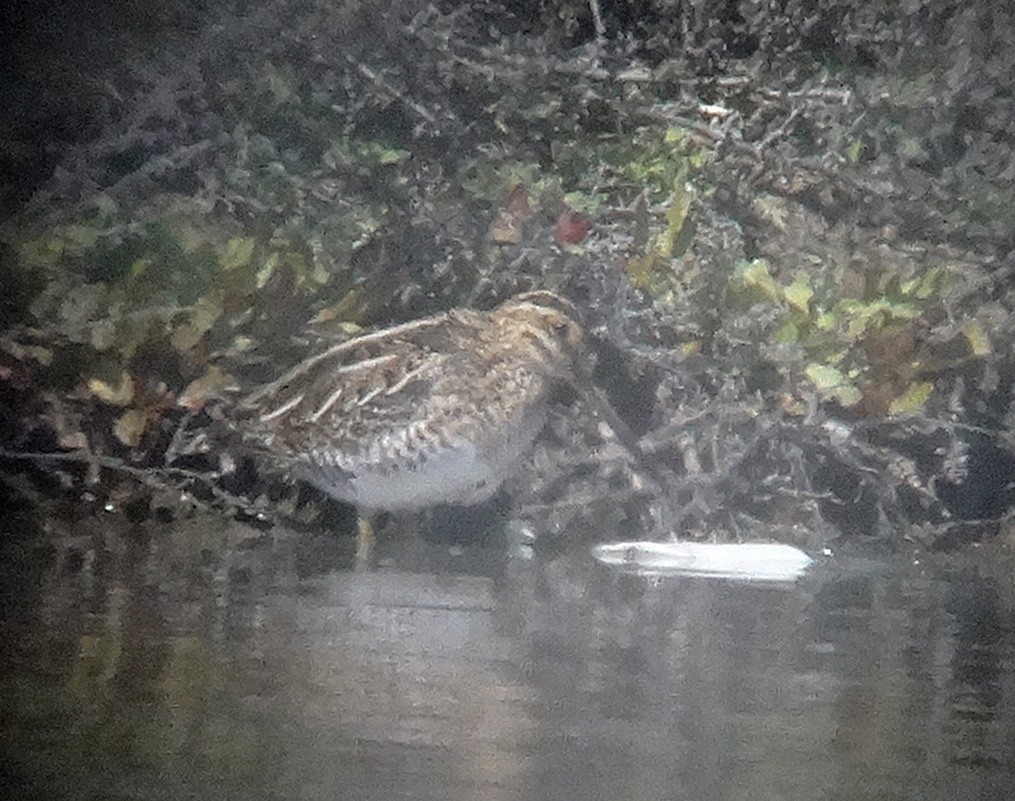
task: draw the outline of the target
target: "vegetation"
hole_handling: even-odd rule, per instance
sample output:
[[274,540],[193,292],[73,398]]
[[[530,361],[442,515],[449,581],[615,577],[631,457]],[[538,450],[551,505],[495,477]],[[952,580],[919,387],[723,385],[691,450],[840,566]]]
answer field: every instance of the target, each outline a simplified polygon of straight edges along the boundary
[[[606,343],[597,375],[653,463],[623,468],[663,476],[648,492],[627,494],[615,513],[617,529],[666,498],[682,534],[790,538],[821,545],[842,534],[946,548],[996,532],[1012,500],[1012,235],[1011,14],[994,4],[949,2],[789,4],[777,15],[765,4],[600,3],[438,4],[266,0],[204,8],[174,3],[157,29],[120,26],[117,53],[67,85],[47,85],[45,109],[29,108],[4,135],[3,157],[14,178],[2,190],[11,210],[0,232],[0,400],[5,408],[0,436],[7,452],[58,452],[148,475],[148,485],[176,486],[241,507],[213,460],[202,462],[181,443],[216,420],[218,405],[337,337],[456,305],[488,306],[522,288],[557,288],[586,308],[588,328]],[[554,512],[551,529],[580,532],[603,511],[576,498],[611,496],[588,486],[611,476],[580,474]],[[538,464],[525,503],[542,503],[570,454]],[[52,147],[43,155],[28,144],[42,127]],[[595,440],[595,431],[572,422],[571,439]]]

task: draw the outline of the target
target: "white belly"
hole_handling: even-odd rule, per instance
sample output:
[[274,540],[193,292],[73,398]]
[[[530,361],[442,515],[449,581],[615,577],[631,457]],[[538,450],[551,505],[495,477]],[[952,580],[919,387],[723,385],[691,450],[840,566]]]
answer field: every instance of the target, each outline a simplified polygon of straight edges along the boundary
[[365,463],[344,470],[326,466],[323,459],[304,464],[300,472],[304,478],[332,496],[367,510],[393,511],[419,509],[439,504],[476,504],[492,496],[510,473],[511,469],[529,448],[546,420],[542,414],[531,412],[488,439],[479,447],[470,442],[439,448],[428,448],[407,459],[389,459]]
[[386,471],[361,470],[350,482],[353,493],[353,502],[365,508],[390,510],[419,508],[442,503],[476,503],[493,494],[503,479],[503,470],[478,456],[472,444],[442,451],[430,457],[425,464],[409,469],[394,469]]

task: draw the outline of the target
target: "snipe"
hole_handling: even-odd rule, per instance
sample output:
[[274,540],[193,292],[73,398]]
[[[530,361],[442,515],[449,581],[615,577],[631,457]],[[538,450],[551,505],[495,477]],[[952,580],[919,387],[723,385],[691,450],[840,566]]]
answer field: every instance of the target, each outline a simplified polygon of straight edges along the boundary
[[338,499],[356,505],[361,513],[420,509],[439,504],[475,504],[493,495],[543,428],[555,385],[573,382],[589,370],[580,327],[570,304],[551,292],[524,293],[487,312],[459,309],[355,338],[315,355],[241,403],[246,439],[281,462],[293,474]]

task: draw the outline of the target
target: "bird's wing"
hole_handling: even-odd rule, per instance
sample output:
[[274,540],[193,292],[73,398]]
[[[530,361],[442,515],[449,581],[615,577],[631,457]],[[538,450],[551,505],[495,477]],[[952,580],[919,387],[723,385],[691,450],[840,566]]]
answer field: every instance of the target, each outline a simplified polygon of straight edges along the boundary
[[466,347],[479,324],[474,313],[453,312],[355,338],[311,358],[247,398],[239,405],[239,416],[250,440],[271,450],[292,454],[323,446],[340,453],[355,450],[368,439],[406,426],[426,408],[444,377],[470,370]]

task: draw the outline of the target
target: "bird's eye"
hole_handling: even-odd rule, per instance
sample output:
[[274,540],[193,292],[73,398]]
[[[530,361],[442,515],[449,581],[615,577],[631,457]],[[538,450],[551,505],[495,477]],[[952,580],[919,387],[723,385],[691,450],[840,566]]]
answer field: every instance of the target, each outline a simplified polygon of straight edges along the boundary
[[569,343],[572,339],[572,328],[568,323],[564,322],[559,324],[555,323],[552,327],[552,334],[555,339],[562,343]]

